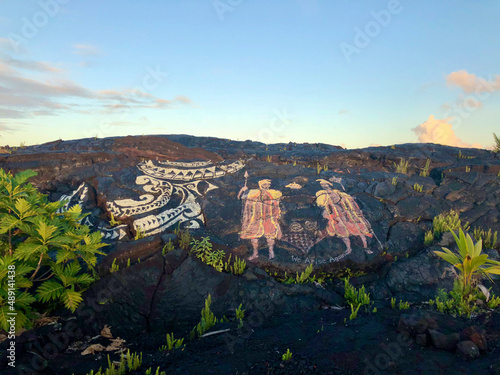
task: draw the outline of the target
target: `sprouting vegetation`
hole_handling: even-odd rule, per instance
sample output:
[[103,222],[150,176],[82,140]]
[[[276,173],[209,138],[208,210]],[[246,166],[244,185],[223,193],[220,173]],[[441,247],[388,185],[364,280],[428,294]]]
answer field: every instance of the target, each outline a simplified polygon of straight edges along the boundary
[[475,227],[473,231],[473,235],[476,240],[477,241],[481,240],[484,247],[487,248],[495,248],[495,247],[497,243],[497,232],[496,230],[493,234],[490,228],[486,233],[486,231],[479,227]]
[[441,234],[450,230],[453,231],[457,230],[461,228],[466,231],[470,228],[468,221],[463,225],[459,217],[459,213],[453,209],[448,212],[442,213],[434,217],[433,222],[433,229],[435,237],[439,237]]
[[430,158],[426,160],[426,164],[425,164],[424,168],[421,169],[420,176],[424,177],[428,177],[430,173],[429,171],[430,169],[430,162],[431,162]]
[[113,273],[118,271],[119,269],[119,265],[116,264],[116,260],[118,259],[114,258],[110,268],[110,272]]
[[397,182],[398,178],[397,177],[393,177],[392,180],[392,185],[397,186]]
[[417,184],[419,183],[415,183],[413,187],[413,189],[417,192],[422,192],[423,190],[423,185]]
[[167,333],[166,337],[167,341],[167,345],[164,345],[158,349],[161,351],[172,351],[172,350],[181,348],[183,346],[184,338],[180,339],[175,339],[173,333],[169,334]]
[[367,309],[371,303],[370,301],[370,297],[369,293],[366,293],[364,285],[358,290],[353,286],[349,282],[349,278],[344,278],[344,297],[351,308],[350,320],[356,319],[360,307],[366,305]]
[[174,245],[170,238],[169,241],[169,242],[165,244],[163,248],[162,249],[162,255],[165,255],[170,252],[174,250]]
[[137,240],[144,238],[145,238],[145,230],[141,227],[137,226],[136,228],[135,226],[136,233],[134,239]]
[[408,173],[408,169],[409,161],[408,161],[401,157],[400,160],[399,164],[394,163],[395,168],[396,166],[396,171],[397,173],[406,174]]
[[115,218],[112,212],[110,215],[110,218],[111,216],[109,223],[112,227],[122,224],[122,222],[120,221],[115,220]]
[[245,311],[246,310],[242,309],[242,304],[240,304],[238,308],[236,310],[236,318],[238,321],[238,328],[240,328],[243,326],[243,322]]
[[153,374],[152,371],[153,371],[152,368],[148,368],[145,373],[145,375],[167,375],[165,371],[161,371],[159,366],[158,366],[155,373]]
[[180,228],[177,234],[179,238],[179,247],[184,250],[187,251],[189,248],[190,243],[191,245],[192,239],[191,235],[187,229],[182,231],[181,232]]
[[201,319],[199,323],[195,326],[191,332],[191,338],[194,338],[197,334],[200,339],[204,334],[207,331],[211,328],[217,323],[217,319],[213,313],[210,308],[211,302],[211,295],[209,294],[205,301],[205,307],[201,311]]
[[433,243],[434,239],[434,232],[433,230],[429,230],[425,232],[424,244],[425,246],[429,246]]
[[286,349],[288,350],[282,355],[282,359],[283,361],[287,361],[291,360],[292,356],[292,352],[290,352],[290,349]]
[[96,372],[92,370],[86,375],[124,375],[137,369],[142,365],[142,351],[140,354],[132,353],[128,350],[126,355],[123,353],[121,353],[120,362],[116,365],[110,359],[109,355],[107,356],[108,362],[108,368],[103,370],[102,367]]

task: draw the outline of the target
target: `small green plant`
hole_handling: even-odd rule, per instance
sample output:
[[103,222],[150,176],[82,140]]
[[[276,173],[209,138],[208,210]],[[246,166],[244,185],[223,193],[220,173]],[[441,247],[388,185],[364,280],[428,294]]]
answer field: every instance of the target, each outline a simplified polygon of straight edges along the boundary
[[471,167],[469,166],[465,166],[465,172],[468,173],[471,171]]
[[396,148],[394,144],[393,146],[392,144],[391,149],[395,150]]
[[378,311],[376,307],[374,307],[372,311],[372,313],[377,313],[377,311]]
[[144,238],[145,238],[145,229],[144,229],[141,227],[137,226],[136,228],[135,226],[136,233],[134,239],[137,240]]
[[429,303],[431,306],[435,304],[438,311],[442,313],[448,313],[455,316],[465,316],[469,319],[473,313],[477,312],[480,308],[476,305],[475,301],[481,297],[480,293],[475,289],[469,289],[469,293],[464,294],[463,288],[459,279],[455,280],[453,289],[451,292],[447,292],[442,289],[438,290],[438,295],[435,300],[430,300]]
[[166,337],[167,341],[167,345],[162,345],[164,346],[160,347],[160,351],[167,351],[165,350],[171,351],[175,349],[181,348],[183,346],[184,338],[180,339],[175,339],[173,333],[171,334],[167,334]]
[[439,237],[443,233],[449,231],[453,231],[457,230],[461,228],[466,231],[470,228],[468,221],[463,225],[459,217],[459,213],[453,209],[448,212],[442,213],[434,217],[433,222],[433,229],[435,237]]
[[358,305],[355,308],[353,304],[350,304],[351,309],[351,313],[349,319],[352,320],[353,320],[358,317],[357,316],[359,310],[361,306],[362,305]]
[[267,162],[271,162],[272,160],[271,155],[268,155],[267,158]]
[[323,164],[323,169],[324,171],[328,171],[329,167],[326,163],[324,166]]
[[204,237],[200,240],[193,239],[191,243],[191,251],[195,253],[198,258],[208,265],[214,267],[217,271],[222,272],[224,268],[224,264],[223,260],[225,256],[224,251],[220,250],[213,250],[212,245],[209,237]]
[[201,320],[193,330],[191,336],[192,338],[197,333],[200,338],[202,337],[204,333],[214,326],[217,322],[216,317],[210,309],[211,301],[211,297],[210,293],[205,301],[205,307],[201,311]]
[[282,360],[286,362],[287,361],[291,360],[292,358],[292,352],[290,352],[290,349],[287,349],[286,354],[285,352],[282,356]]
[[22,141],[21,143],[20,141],[20,148],[23,149],[26,147],[26,142]]
[[424,244],[425,246],[429,246],[433,243],[434,239],[434,231],[430,230],[428,230],[425,234]]
[[394,298],[391,298],[391,308],[394,309],[396,308],[396,298],[392,297]]
[[500,297],[493,296],[487,303],[487,306],[492,309],[496,309],[500,304]]
[[392,180],[392,185],[397,186],[397,182],[398,178],[397,177],[393,177]]
[[178,233],[179,239],[179,247],[184,250],[187,251],[192,239],[188,229],[187,231],[187,229],[183,231],[179,231],[179,235]]
[[169,242],[165,244],[163,248],[162,249],[162,255],[165,255],[170,252],[174,250],[174,245],[171,240],[170,238],[169,241]]
[[[296,166],[297,164],[297,163],[294,159],[293,166]],[[500,173],[500,172],[499,171],[499,173]]]
[[399,310],[403,310],[411,308],[410,307],[410,306],[409,302],[404,302],[401,300],[400,299],[399,306]]
[[493,135],[495,143],[493,150],[493,152],[498,153],[496,152],[500,152],[500,139],[494,132]]
[[115,218],[112,212],[110,215],[110,218],[111,216],[109,223],[112,227],[118,226],[119,225],[123,223],[120,221],[115,220]]
[[119,265],[116,264],[116,260],[118,259],[115,258],[112,263],[111,267],[110,268],[110,272],[113,273],[118,271],[119,269]]
[[322,169],[320,164],[321,163],[317,162],[317,165],[316,168],[318,176],[320,174]]
[[243,322],[245,311],[246,310],[242,309],[242,304],[240,304],[238,308],[236,310],[236,318],[239,322],[238,324],[238,328],[240,328],[243,326]]
[[408,169],[409,161],[405,160],[404,158],[400,158],[400,160],[399,164],[394,163],[395,168],[396,166],[396,171],[397,173],[406,174],[408,173]]
[[237,257],[235,257],[235,260],[233,266],[231,266],[231,272],[235,275],[239,275],[243,274],[243,273],[246,268],[246,261]]
[[131,261],[129,257],[127,260],[127,268],[130,267],[131,263]]
[[[154,375],[166,375],[166,372],[160,370],[160,367],[158,366],[156,371]],[[152,368],[150,368],[146,370],[145,375],[153,375],[152,370]]]
[[421,169],[420,176],[424,177],[428,177],[430,173],[429,172],[431,159],[427,159],[424,168]]
[[489,277],[489,274],[500,274],[500,262],[489,259],[487,254],[481,254],[482,250],[482,242],[480,239],[475,245],[469,234],[465,235],[461,228],[459,230],[459,237],[451,230],[458,247],[458,253],[454,253],[448,249],[443,247],[443,252],[439,251],[434,251],[434,253],[446,261],[450,263],[460,271],[459,280],[462,287],[463,296],[471,294],[471,288],[474,288],[480,276],[484,275]]
[[497,232],[496,230],[493,234],[490,228],[487,232],[480,228],[474,228],[473,233],[473,235],[476,240],[477,241],[482,240],[483,246],[486,248],[495,248],[495,246],[497,242]]
[[415,183],[413,187],[414,190],[418,192],[422,192],[423,190],[423,185],[421,185],[417,183]]
[[313,271],[313,267],[312,262],[300,275],[297,271],[296,279],[296,283],[301,284],[307,283],[307,282],[311,281],[315,281],[315,278],[310,278],[310,274],[311,275]]
[[86,375],[124,375],[129,372],[137,370],[142,364],[142,351],[139,355],[135,353],[130,354],[130,350],[128,350],[126,355],[123,353],[121,353],[120,362],[116,365],[112,362],[109,356],[107,356],[108,362],[108,368],[103,370],[101,366],[97,372],[91,371]]
[[359,310],[360,306],[366,305],[367,307],[371,304],[370,297],[369,293],[366,293],[364,285],[358,290],[353,286],[349,282],[349,278],[344,278],[344,287],[345,291],[344,293],[344,297],[349,305],[351,305],[351,309],[352,311],[351,315],[354,315],[354,319],[356,317]]

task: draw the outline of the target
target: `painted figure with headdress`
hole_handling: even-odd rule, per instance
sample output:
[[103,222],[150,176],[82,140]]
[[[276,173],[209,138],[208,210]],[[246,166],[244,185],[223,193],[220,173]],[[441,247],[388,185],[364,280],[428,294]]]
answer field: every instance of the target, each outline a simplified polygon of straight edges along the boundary
[[242,221],[242,228],[240,235],[240,239],[250,239],[253,247],[253,253],[249,260],[253,260],[258,258],[258,239],[265,236],[269,250],[269,259],[274,258],[274,246],[276,239],[280,239],[282,235],[280,225],[278,221],[281,214],[279,203],[282,193],[276,190],[270,189],[271,184],[271,180],[266,179],[259,181],[259,189],[248,189],[245,185],[240,191],[237,198],[245,201],[243,210]]
[[372,251],[367,249],[367,244],[366,237],[372,237],[371,228],[369,222],[365,219],[361,210],[356,202],[349,194],[333,189],[333,184],[325,179],[320,179],[318,180],[323,190],[316,192],[316,204],[324,208],[323,213],[323,217],[328,220],[325,235],[339,237],[345,244],[347,248],[346,253],[352,253],[349,236],[360,236],[364,247],[367,253],[372,253]]

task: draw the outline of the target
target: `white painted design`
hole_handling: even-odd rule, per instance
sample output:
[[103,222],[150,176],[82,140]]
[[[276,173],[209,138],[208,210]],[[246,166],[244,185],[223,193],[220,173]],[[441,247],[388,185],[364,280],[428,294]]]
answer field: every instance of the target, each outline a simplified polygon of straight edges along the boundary
[[[184,227],[199,228],[201,223],[205,223],[200,204],[197,202],[197,198],[218,187],[208,180],[221,177],[228,174],[236,172],[244,167],[244,162],[238,161],[228,164],[213,164],[209,161],[193,162],[188,163],[167,161],[154,163],[150,160],[137,164],[138,169],[145,174],[137,177],[135,182],[148,194],[141,195],[138,200],[130,199],[124,199],[107,202],[107,208],[117,219],[124,216],[131,217],[143,215],[153,211],[164,209],[159,213],[154,213],[134,219],[134,228],[139,229],[147,235],[151,235],[163,232],[168,228],[183,223]],[[172,197],[178,198],[179,202],[176,207],[165,208],[171,201]]]

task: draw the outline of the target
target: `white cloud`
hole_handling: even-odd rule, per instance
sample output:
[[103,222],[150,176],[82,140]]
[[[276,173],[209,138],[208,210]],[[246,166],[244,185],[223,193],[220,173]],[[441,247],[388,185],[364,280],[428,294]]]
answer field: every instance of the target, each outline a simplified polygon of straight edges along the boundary
[[418,137],[418,141],[424,143],[433,143],[457,147],[472,148],[483,148],[479,143],[470,144],[466,143],[457,137],[450,123],[449,124],[450,118],[442,119],[437,119],[432,115],[430,115],[428,120],[416,127],[412,129]]
[[462,89],[464,93],[468,94],[475,93],[492,92],[500,90],[500,76],[496,75],[492,80],[488,81],[468,72],[465,70],[462,70],[453,72],[446,77],[446,81],[448,86],[454,86],[458,87]]

